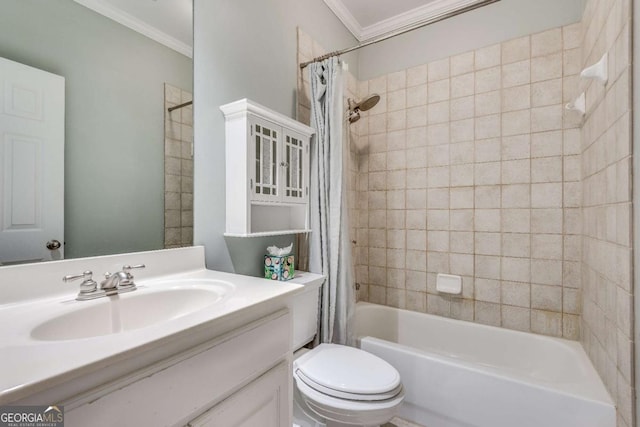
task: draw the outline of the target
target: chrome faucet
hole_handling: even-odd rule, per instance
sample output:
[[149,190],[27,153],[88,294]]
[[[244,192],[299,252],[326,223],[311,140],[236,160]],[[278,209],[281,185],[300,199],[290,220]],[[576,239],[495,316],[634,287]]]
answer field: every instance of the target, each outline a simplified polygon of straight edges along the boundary
[[122,271],[115,273],[105,273],[105,280],[101,281],[99,290],[97,282],[92,279],[92,272],[87,270],[81,274],[64,276],[62,281],[67,282],[82,278],[83,280],[80,286],[80,291],[76,299],[80,301],[88,300],[106,296],[110,296],[136,290],[137,288],[134,282],[134,278],[130,271],[133,269],[145,268],[144,264],[131,266],[127,265],[123,266]]
[[136,290],[136,286],[134,282],[134,278],[130,271],[133,269],[138,269],[145,268],[144,264],[130,266],[132,265],[124,265],[121,271],[112,274],[108,272],[104,274],[106,279],[102,281],[100,285],[101,290],[105,291],[106,295],[115,295],[113,294],[128,292]]
[[122,271],[115,273],[111,274],[110,272],[105,273],[105,279],[100,284],[100,289],[108,295],[112,295],[118,293],[118,288],[121,283],[127,279],[126,274]]

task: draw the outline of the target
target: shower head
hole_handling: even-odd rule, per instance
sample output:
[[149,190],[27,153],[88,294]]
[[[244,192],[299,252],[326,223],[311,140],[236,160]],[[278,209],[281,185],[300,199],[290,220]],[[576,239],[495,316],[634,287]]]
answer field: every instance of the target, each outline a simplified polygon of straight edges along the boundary
[[377,94],[371,94],[371,95],[362,100],[358,102],[351,99],[348,100],[349,112],[348,119],[350,123],[354,123],[360,119],[360,111],[365,111],[369,110],[375,106],[379,101],[381,97]]
[[349,109],[354,111],[357,110],[366,111],[374,107],[378,103],[380,99],[379,95],[374,93],[362,100],[357,102],[349,98]]
[[350,110],[349,112],[348,119],[350,123],[354,123],[360,119],[360,110]]

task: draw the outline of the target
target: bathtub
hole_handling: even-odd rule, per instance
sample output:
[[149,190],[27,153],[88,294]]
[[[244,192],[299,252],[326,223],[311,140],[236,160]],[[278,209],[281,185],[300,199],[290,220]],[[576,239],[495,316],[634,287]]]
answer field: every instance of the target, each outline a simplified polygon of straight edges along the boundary
[[602,382],[579,343],[571,341],[504,329],[367,303],[358,303],[356,307],[355,330],[359,347],[380,357],[392,364],[400,372],[406,395],[400,416],[428,427],[615,427],[616,416],[615,407]]

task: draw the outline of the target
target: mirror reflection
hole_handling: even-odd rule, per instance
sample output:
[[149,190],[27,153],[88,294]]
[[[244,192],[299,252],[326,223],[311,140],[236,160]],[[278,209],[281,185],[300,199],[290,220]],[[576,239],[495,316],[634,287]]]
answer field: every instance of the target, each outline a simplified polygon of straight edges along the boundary
[[193,114],[191,105],[168,112],[166,108],[192,101],[192,62],[190,55],[192,0],[168,0],[161,2],[109,0],[105,3],[113,16],[128,16],[149,34],[144,35],[83,5],[84,0],[4,0],[1,7],[0,24],[0,151],[0,265],[175,247],[192,244],[193,166]]

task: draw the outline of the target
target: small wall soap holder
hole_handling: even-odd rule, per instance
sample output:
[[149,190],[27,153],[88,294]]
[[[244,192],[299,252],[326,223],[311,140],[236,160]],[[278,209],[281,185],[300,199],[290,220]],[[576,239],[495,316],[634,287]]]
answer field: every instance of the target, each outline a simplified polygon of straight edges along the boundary
[[436,288],[438,292],[446,293],[451,294],[461,294],[462,290],[462,280],[461,276],[445,274],[438,273],[436,280]]
[[603,85],[607,83],[608,79],[608,53],[605,53],[598,62],[586,68],[581,72],[580,77],[585,78],[594,79],[602,83]]
[[576,111],[580,113],[582,115],[584,115],[586,111],[586,97],[584,92],[583,92],[572,102],[568,103],[565,105],[565,109],[572,111]]

